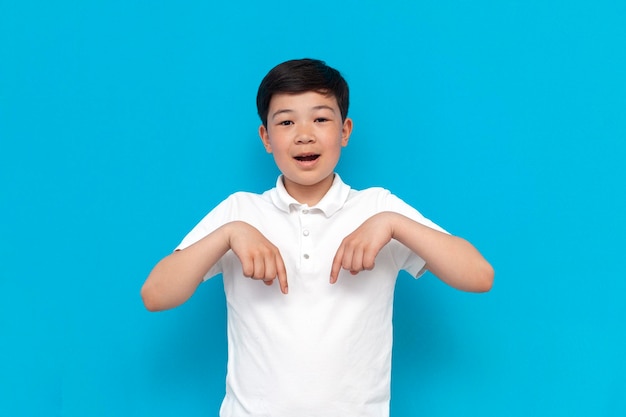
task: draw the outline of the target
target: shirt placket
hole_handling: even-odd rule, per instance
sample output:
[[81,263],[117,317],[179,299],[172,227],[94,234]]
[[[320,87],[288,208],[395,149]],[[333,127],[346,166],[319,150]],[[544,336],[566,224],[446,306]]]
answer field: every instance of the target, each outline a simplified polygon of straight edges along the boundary
[[311,272],[313,269],[313,265],[315,261],[315,255],[314,250],[312,229],[313,215],[308,207],[302,207],[299,212],[300,230],[299,229],[301,243],[300,248],[300,260],[301,270],[304,272]]

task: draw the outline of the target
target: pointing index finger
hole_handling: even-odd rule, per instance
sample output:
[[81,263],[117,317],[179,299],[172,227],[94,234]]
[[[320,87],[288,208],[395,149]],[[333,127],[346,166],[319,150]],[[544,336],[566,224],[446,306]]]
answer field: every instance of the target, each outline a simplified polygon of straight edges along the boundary
[[330,283],[333,284],[337,282],[338,276],[341,269],[342,260],[343,256],[344,249],[342,244],[339,248],[333,260],[330,277]]
[[280,254],[276,254],[276,260],[277,276],[279,283],[281,291],[284,295],[288,294],[288,285],[286,269],[284,263]]

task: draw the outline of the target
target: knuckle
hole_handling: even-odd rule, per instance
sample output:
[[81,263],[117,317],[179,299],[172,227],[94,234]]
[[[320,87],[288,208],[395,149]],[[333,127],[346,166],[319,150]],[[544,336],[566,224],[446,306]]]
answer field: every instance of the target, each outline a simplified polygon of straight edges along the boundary
[[243,259],[241,263],[242,268],[242,272],[246,277],[250,277],[254,272],[253,263],[247,259]]

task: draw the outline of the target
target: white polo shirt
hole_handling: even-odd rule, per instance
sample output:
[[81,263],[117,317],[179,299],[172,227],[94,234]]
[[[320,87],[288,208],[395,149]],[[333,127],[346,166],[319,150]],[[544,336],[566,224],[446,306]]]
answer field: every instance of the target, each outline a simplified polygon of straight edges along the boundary
[[243,192],[233,194],[217,206],[185,237],[178,249],[187,247],[227,222],[238,220],[251,224],[278,247],[286,266],[290,294],[284,296],[276,283],[270,286],[243,276],[239,260],[232,251],[227,252],[207,274],[205,280],[222,272],[227,304],[228,328],[228,360],[225,397],[220,412],[221,417],[386,417],[389,413],[392,337],[392,308],[394,287],[398,272],[403,269],[417,277],[423,272],[425,261],[397,241],[390,241],[377,256],[374,269],[353,276],[343,269],[336,284],[329,284],[331,263],[342,240],[372,215],[384,211],[397,212],[438,230],[443,230],[385,189],[372,188],[361,191],[352,190],[335,174],[334,182],[325,197],[314,207],[299,203],[288,194],[280,176],[275,187],[261,195]]

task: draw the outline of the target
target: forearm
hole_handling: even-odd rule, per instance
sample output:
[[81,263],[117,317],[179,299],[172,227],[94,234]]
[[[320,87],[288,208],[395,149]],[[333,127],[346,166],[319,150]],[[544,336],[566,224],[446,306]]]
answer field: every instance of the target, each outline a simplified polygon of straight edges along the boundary
[[229,242],[227,230],[228,224],[217,229],[199,241],[183,250],[177,251],[163,258],[153,269],[142,287],[141,294],[144,304],[149,311],[159,311],[173,308],[182,304],[191,297],[207,272],[229,249]]
[[449,285],[462,291],[477,292],[484,292],[489,290],[492,286],[494,274],[493,268],[469,242],[461,238],[449,235],[425,226],[397,213],[390,213],[392,228],[392,236],[425,260],[427,268],[440,279]]

